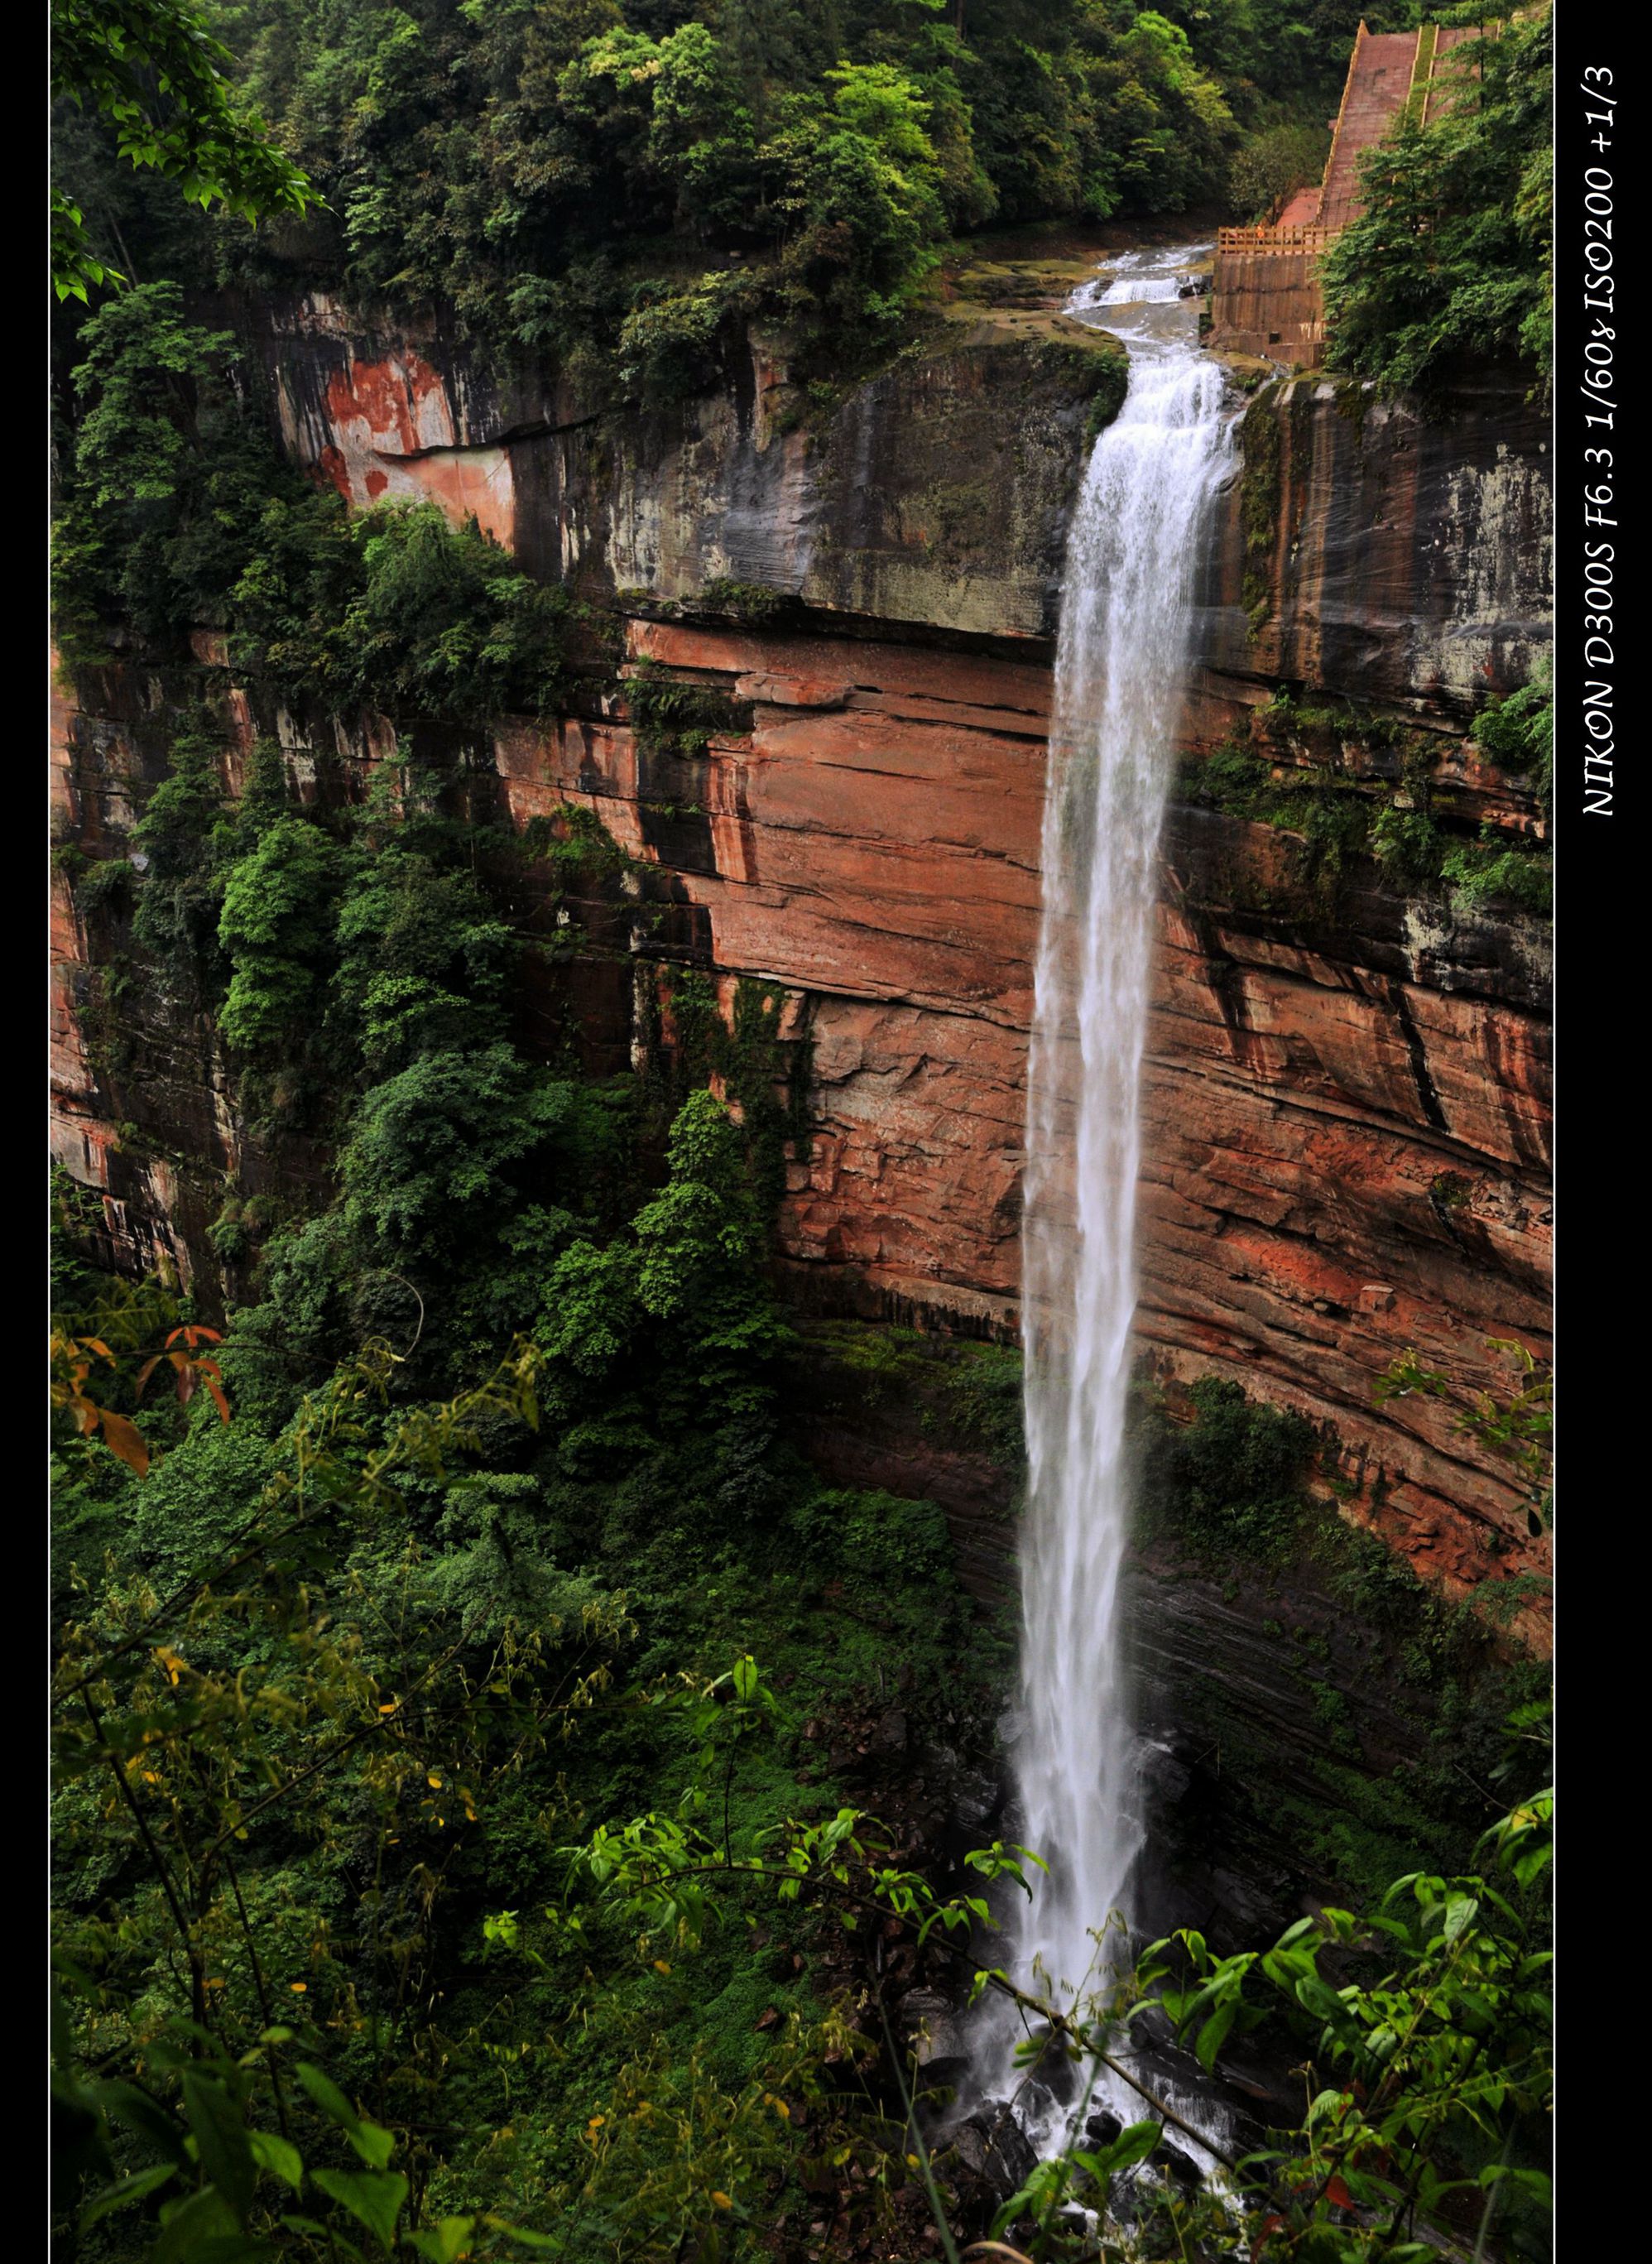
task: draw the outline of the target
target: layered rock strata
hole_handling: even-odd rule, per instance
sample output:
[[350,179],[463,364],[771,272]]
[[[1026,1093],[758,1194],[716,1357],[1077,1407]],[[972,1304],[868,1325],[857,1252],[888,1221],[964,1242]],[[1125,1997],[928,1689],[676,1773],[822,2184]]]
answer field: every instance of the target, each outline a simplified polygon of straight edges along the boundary
[[[497,795],[518,827],[570,805],[593,811],[633,861],[627,887],[661,916],[576,909],[591,945],[577,999],[589,1041],[619,1062],[648,1042],[646,964],[676,960],[783,987],[789,1034],[810,1038],[812,1143],[793,1164],[779,1232],[783,1265],[806,1305],[1010,1338],[1016,1332],[1023,1085],[1039,900],[1039,818],[1064,514],[1094,424],[1119,397],[1117,350],[1060,317],[956,307],[944,333],[810,424],[774,358],[756,348],[724,392],[667,419],[594,420],[559,396],[487,385],[438,339],[376,339],[314,302],[265,337],[290,446],[358,501],[417,492],[476,516],[538,571],[559,573],[620,618],[625,660],[547,725],[512,722],[493,739]],[[1141,1345],[1172,1387],[1214,1370],[1323,1426],[1348,1507],[1453,1592],[1540,1562],[1518,1484],[1458,1423],[1470,1396],[1505,1380],[1491,1337],[1547,1344],[1546,976],[1542,928],[1395,889],[1366,857],[1311,881],[1293,836],[1197,803],[1170,808],[1148,1068]],[[1324,381],[1300,380],[1257,396],[1207,577],[1188,750],[1243,737],[1279,770],[1315,766],[1376,798],[1424,789],[1447,821],[1522,836],[1541,823],[1527,792],[1481,759],[1464,734],[1478,694],[1522,682],[1547,636],[1544,437],[1516,389],[1482,391],[1440,424]],[[85,1037],[110,1006],[96,923],[62,893],[59,1153],[74,1177],[103,1192],[121,1257],[200,1263],[213,1181],[257,1177],[209,1024],[155,996],[131,1003],[120,1044]],[[65,822],[96,854],[122,850],[144,782],[159,775],[165,686],[128,666],[93,686],[61,739]],[[635,728],[626,686],[641,669],[721,693],[735,722],[689,757]],[[265,715],[308,791],[344,790],[385,742],[373,729]],[[1452,1397],[1373,1400],[1378,1377],[1409,1347],[1451,1379]],[[200,678],[243,752],[259,701],[203,648]],[[1279,687],[1320,707],[1315,732],[1278,729]]]

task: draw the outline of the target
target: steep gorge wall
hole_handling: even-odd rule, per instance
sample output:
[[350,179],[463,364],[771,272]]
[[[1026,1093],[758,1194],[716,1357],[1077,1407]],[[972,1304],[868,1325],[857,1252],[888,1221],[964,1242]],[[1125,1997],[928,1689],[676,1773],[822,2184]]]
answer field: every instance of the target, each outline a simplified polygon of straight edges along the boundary
[[[956,307],[946,333],[835,405],[809,403],[759,344],[722,393],[669,416],[600,420],[554,390],[489,382],[434,332],[376,336],[332,304],[303,302],[260,330],[289,446],[357,501],[418,493],[477,517],[536,571],[559,574],[622,625],[619,681],[593,675],[557,719],[502,727],[492,746],[496,797],[517,825],[570,803],[594,811],[631,858],[623,903],[573,907],[581,938],[558,976],[588,1044],[615,1065],[652,1043],[653,969],[677,961],[781,986],[786,1034],[810,1041],[812,1151],[793,1162],[781,1226],[782,1260],[805,1306],[1011,1337],[1016,1328],[1023,1087],[1039,895],[1039,814],[1065,514],[1090,432],[1120,394],[1118,350],[1061,317]],[[1367,858],[1311,878],[1290,835],[1180,797],[1170,811],[1148,1078],[1141,1345],[1170,1384],[1216,1371],[1334,1431],[1347,1508],[1453,1591],[1540,1563],[1507,1470],[1458,1431],[1453,1404],[1412,1397],[1373,1406],[1376,1377],[1411,1346],[1466,1395],[1503,1380],[1487,1336],[1547,1343],[1547,1218],[1544,931],[1397,891]],[[1436,807],[1519,836],[1538,823],[1532,801],[1464,740],[1474,696],[1521,682],[1547,635],[1547,492],[1542,432],[1516,391],[1484,391],[1444,424],[1308,378],[1253,403],[1204,596],[1189,749],[1251,733],[1281,770],[1314,764],[1376,795],[1408,791],[1423,744]],[[62,892],[59,1153],[73,1175],[109,1195],[112,1229],[129,1263],[162,1246],[199,1266],[216,1186],[258,1181],[211,1027],[141,983],[112,1005],[98,922]],[[156,732],[169,689],[127,663],[63,723],[60,778],[67,825],[96,848],[119,847],[162,758]],[[651,744],[630,720],[624,681],[642,664],[728,694],[740,722],[690,760]],[[308,791],[354,791],[384,734],[267,715]],[[201,678],[244,755],[259,701],[231,685],[203,637]],[[1279,686],[1321,707],[1312,729],[1278,722]]]

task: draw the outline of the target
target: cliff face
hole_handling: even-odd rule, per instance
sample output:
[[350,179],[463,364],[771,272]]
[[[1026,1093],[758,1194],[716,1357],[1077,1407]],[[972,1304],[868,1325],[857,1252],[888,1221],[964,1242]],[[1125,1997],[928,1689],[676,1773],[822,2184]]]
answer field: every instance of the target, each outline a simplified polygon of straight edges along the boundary
[[1111,340],[1060,316],[960,307],[941,336],[834,404],[793,384],[777,355],[756,337],[721,390],[679,409],[616,419],[587,413],[565,386],[539,391],[527,378],[485,379],[436,333],[385,337],[353,330],[332,301],[310,300],[279,306],[257,330],[284,438],[293,455],[359,504],[393,496],[431,497],[456,516],[471,513],[532,570],[606,602],[617,591],[677,601],[723,581],[782,592],[827,612],[1026,638],[1054,630],[1068,503],[1088,424],[1122,398],[1123,361]]
[[[651,1044],[648,963],[676,959],[782,985],[787,1032],[810,1039],[812,1152],[793,1163],[780,1231],[785,1266],[805,1306],[1014,1336],[1024,1084],[1036,920],[1042,766],[1065,515],[1091,431],[1122,390],[1117,349],[1061,317],[960,308],[944,336],[835,405],[804,401],[760,348],[723,393],[667,417],[598,421],[562,396],[486,383],[435,336],[374,337],[315,301],[286,309],[264,339],[293,452],[355,499],[427,493],[619,615],[625,644],[619,686],[593,684],[553,723],[502,728],[493,747],[498,796],[518,825],[569,803],[592,810],[634,860],[633,908],[575,907],[591,950],[566,976],[587,1042],[620,1061]],[[1415,1397],[1373,1406],[1377,1376],[1410,1346],[1465,1397],[1504,1380],[1488,1336],[1546,1344],[1547,1223],[1544,932],[1395,888],[1365,854],[1315,872],[1294,835],[1179,795],[1170,810],[1148,1079],[1141,1343],[1170,1386],[1215,1370],[1333,1430],[1346,1508],[1453,1592],[1538,1562],[1507,1469],[1456,1428],[1457,1406]],[[1522,681],[1547,633],[1543,435],[1516,393],[1482,395],[1442,425],[1311,378],[1257,396],[1243,423],[1244,468],[1223,500],[1187,715],[1190,752],[1243,736],[1279,772],[1330,775],[1377,798],[1426,791],[1437,811],[1518,837],[1537,823],[1532,803],[1463,739],[1473,697]],[[130,1262],[158,1245],[199,1266],[214,1180],[257,1178],[209,1027],[153,991],[126,1005],[120,1045],[95,1038],[110,990],[96,922],[63,894],[59,1151],[73,1175],[112,1196],[111,1229]],[[147,736],[159,689],[127,670],[64,728],[61,759],[67,822],[94,843],[120,843],[158,758]],[[691,760],[653,744],[629,719],[624,679],[641,665],[725,693],[737,722]],[[369,765],[379,743],[275,718],[296,776],[315,782]],[[253,711],[202,643],[203,681],[246,743]],[[1281,685],[1309,720],[1280,719]]]

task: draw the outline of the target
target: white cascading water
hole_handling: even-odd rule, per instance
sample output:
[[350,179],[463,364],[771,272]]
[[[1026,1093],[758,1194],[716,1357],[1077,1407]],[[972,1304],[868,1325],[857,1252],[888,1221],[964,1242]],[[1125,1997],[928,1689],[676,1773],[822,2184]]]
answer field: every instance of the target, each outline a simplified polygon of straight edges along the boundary
[[[1202,554],[1211,502],[1228,467],[1232,419],[1221,367],[1155,321],[1133,329],[1119,322],[1132,352],[1126,403],[1095,445],[1069,535],[1042,837],[1043,903],[1029,1078],[1024,1265],[1029,1484],[1024,1536],[1021,1696],[1015,1756],[1025,1840],[1049,1866],[1012,1920],[1017,1977],[1061,2006],[1105,1985],[1119,1936],[1097,1939],[1124,1900],[1141,1842],[1137,1759],[1116,1621],[1129,1511],[1124,1440],[1135,1284],[1134,1242],[1141,1143],[1139,1091],[1146,1027],[1158,842],[1188,667],[1194,567]],[[1007,2099],[1040,2153],[1069,2143],[1073,2107],[1011,2065],[1017,2028],[1002,2010],[983,2021],[975,2067],[988,2094]],[[1111,328],[1113,306],[1169,310],[1175,283],[1160,273],[1082,300],[1085,317]],[[1148,2110],[1108,2079],[1093,2093],[1132,2121]],[[1191,308],[1175,325],[1192,331]]]

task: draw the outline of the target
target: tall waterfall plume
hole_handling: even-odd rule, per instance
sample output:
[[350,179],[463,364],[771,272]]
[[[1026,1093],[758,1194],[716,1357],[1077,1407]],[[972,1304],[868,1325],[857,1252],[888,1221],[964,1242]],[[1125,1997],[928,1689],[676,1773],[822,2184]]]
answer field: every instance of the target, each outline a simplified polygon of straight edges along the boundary
[[[1096,442],[1069,535],[1042,838],[1043,903],[1029,1077],[1024,1268],[1028,1495],[1023,1540],[1021,1692],[1016,1757],[1024,1840],[1049,1865],[1014,1922],[1017,1977],[1061,2004],[1103,1982],[1116,1939],[1096,1939],[1124,1901],[1141,1843],[1136,1757],[1117,1618],[1129,1517],[1124,1438],[1135,1281],[1134,1244],[1141,1144],[1140,1099],[1158,843],[1189,660],[1194,574],[1230,454],[1231,415],[1221,368],[1190,345],[1124,330],[1132,345],[1128,392],[1119,415]],[[1043,2152],[1061,2144],[1068,2120],[1058,2099],[1036,2082],[1025,2086],[1017,2112]],[[1000,2016],[978,2062],[980,2076],[1000,2098],[1012,2090],[1010,2024]]]

